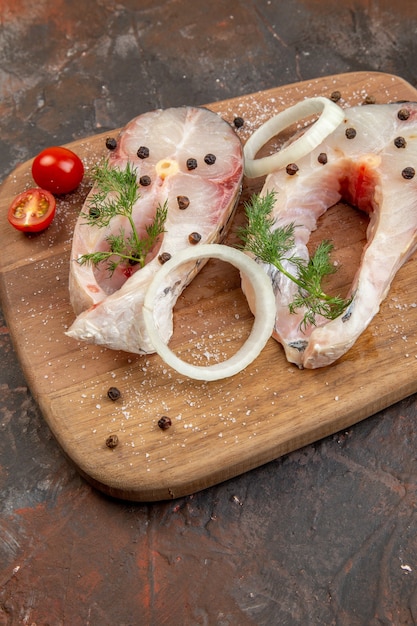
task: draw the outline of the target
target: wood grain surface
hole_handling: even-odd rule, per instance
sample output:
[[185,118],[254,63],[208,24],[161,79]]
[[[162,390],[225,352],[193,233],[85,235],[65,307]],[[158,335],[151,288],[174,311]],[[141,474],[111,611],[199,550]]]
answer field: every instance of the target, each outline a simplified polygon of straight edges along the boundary
[[[59,199],[56,219],[48,230],[35,236],[24,235],[10,228],[5,217],[11,198],[32,185],[31,161],[22,164],[6,179],[0,190],[0,208],[4,219],[0,234],[0,291],[3,308],[25,376],[48,424],[66,455],[92,484],[111,496],[137,501],[163,500],[186,495],[230,478],[351,425],[417,391],[417,268],[415,256],[400,270],[378,316],[354,346],[341,360],[326,369],[301,371],[287,362],[280,345],[271,339],[258,359],[242,373],[223,381],[207,383],[188,380],[167,367],[157,355],[139,356],[76,342],[64,334],[74,318],[68,298],[68,278],[72,230],[90,185],[89,170],[105,151],[104,141],[114,130],[68,144],[83,159],[87,174],[78,191]],[[183,358],[198,362],[225,358],[239,347],[251,329],[252,318],[240,287],[239,274],[230,266],[211,260],[178,300],[175,312],[172,346]],[[230,122],[238,115],[246,122],[238,132],[243,141],[271,115],[305,97],[341,91],[343,107],[362,103],[368,95],[380,102],[416,98],[416,91],[402,79],[388,74],[360,72],[320,78],[207,105]],[[334,240],[336,258],[342,265],[333,286],[345,291],[360,261],[367,221],[367,217],[342,203],[326,212],[312,240],[327,238]],[[241,201],[227,243],[236,243],[235,227],[242,222],[242,203],[262,187],[262,179],[245,181]],[[111,386],[119,388],[122,397],[113,403],[106,395]],[[157,425],[160,416],[171,418],[172,426],[163,432]],[[105,446],[109,435],[117,435],[119,443],[113,450]]]

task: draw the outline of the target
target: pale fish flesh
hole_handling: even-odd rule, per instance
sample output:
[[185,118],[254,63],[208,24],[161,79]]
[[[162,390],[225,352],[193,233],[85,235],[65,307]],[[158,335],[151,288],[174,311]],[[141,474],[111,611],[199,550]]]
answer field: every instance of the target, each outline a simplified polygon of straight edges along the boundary
[[301,368],[316,368],[330,365],[350,349],[378,312],[396,273],[417,248],[417,174],[417,119],[417,103],[400,102],[383,105],[365,105],[346,109],[344,121],[315,149],[296,163],[299,169],[295,175],[289,175],[285,168],[267,175],[261,194],[275,191],[276,199],[273,211],[276,227],[295,223],[295,249],[290,251],[305,259],[309,257],[307,246],[311,232],[316,229],[318,218],[332,206],[342,200],[369,214],[366,242],[359,267],[350,289],[351,304],[335,321],[317,317],[316,324],[303,328],[301,322],[305,310],[291,314],[288,307],[297,290],[297,286],[272,266],[264,266],[273,281],[276,297],[276,322],[273,336],[282,344],[288,361],[296,364]]
[[[126,227],[126,218],[114,217],[107,229],[86,225],[85,214],[89,209],[90,191],[75,227],[72,245],[69,282],[70,298],[76,317],[66,334],[76,339],[118,350],[141,354],[155,352],[147,335],[142,313],[143,302],[147,288],[160,267],[162,259],[192,245],[199,245],[191,235],[196,232],[200,244],[221,242],[225,236],[240,194],[243,171],[242,145],[233,128],[217,114],[205,108],[179,107],[157,110],[138,116],[123,129],[117,141],[117,148],[108,155],[110,165],[124,170],[129,161],[136,169],[138,181],[148,176],[147,185],[140,186],[140,197],[133,210],[135,225],[140,232],[153,220],[157,205],[168,201],[168,210],[165,231],[148,257],[143,268],[121,265],[111,278],[106,268],[78,264],[77,259],[84,254],[109,248],[106,238]],[[172,333],[172,309],[179,295],[204,264],[198,261],[174,270],[168,277],[163,297],[157,306],[157,321],[161,335],[167,343]],[[137,154],[140,147],[141,158]]]

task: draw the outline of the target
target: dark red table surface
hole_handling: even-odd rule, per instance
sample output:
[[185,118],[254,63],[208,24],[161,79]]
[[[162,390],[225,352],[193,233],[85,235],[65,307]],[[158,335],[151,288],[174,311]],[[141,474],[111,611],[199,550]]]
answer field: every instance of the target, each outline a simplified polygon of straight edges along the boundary
[[[171,502],[136,504],[108,499],[86,483],[61,453],[33,399],[14,353],[6,322],[0,318],[0,625],[57,626],[263,625],[342,626],[408,625],[417,623],[417,397],[411,397],[349,429],[221,485]],[[0,5],[0,180],[47,145],[64,143],[123,125],[139,113],[158,107],[207,103],[311,78],[348,71],[373,70],[397,74],[417,87],[417,4],[410,1],[322,0],[162,1],[154,0],[1,0]]]

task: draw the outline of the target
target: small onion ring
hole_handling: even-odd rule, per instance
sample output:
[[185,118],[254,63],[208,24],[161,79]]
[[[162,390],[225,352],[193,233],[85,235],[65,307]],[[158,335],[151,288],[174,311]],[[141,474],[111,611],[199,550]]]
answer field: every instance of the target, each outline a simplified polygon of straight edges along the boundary
[[[252,178],[270,173],[284,167],[306,155],[314,149],[331,133],[337,128],[344,118],[344,112],[339,106],[327,98],[323,97],[316,97],[301,101],[271,118],[255,131],[249,138],[244,147],[244,171],[246,176]],[[272,138],[292,124],[298,122],[305,117],[315,113],[321,113],[320,117],[310,126],[302,136],[286,147],[274,154],[255,160],[256,153]]]
[[[258,356],[271,336],[275,321],[275,297],[270,279],[260,265],[245,253],[229,246],[218,244],[203,244],[195,248],[191,248],[181,251],[164,264],[158,271],[147,290],[143,306],[143,316],[147,332],[156,352],[167,364],[180,373],[190,378],[207,381],[217,380],[232,376],[245,368]],[[153,314],[157,295],[164,278],[174,269],[188,261],[202,258],[216,258],[229,263],[236,267],[248,280],[252,288],[255,300],[254,302],[255,316],[250,335],[236,353],[226,361],[208,366],[195,366],[184,361],[174,354],[161,338]]]

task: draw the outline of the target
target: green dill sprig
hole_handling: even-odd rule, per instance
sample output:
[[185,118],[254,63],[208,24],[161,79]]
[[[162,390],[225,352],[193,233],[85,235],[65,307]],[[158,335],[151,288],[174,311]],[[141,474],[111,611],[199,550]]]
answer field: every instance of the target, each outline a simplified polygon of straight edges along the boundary
[[[297,285],[298,291],[293,301],[289,306],[290,313],[294,313],[301,308],[305,308],[304,316],[300,326],[304,330],[308,324],[315,325],[317,314],[331,320],[340,316],[350,303],[352,299],[344,299],[339,296],[328,296],[321,287],[323,278],[337,271],[330,261],[330,255],[334,245],[328,241],[321,242],[314,254],[308,261],[291,252],[295,247],[295,240],[294,236],[296,225],[292,223],[282,227],[274,228],[275,221],[272,212],[275,199],[275,192],[268,192],[265,196],[253,195],[250,202],[245,204],[245,211],[247,219],[247,224],[239,229],[239,235],[243,242],[243,247],[265,263],[275,266],[280,272]],[[294,265],[294,273],[287,269],[289,265]]]
[[136,173],[136,169],[128,162],[125,169],[110,166],[108,160],[104,160],[101,164],[96,166],[93,171],[93,179],[95,183],[95,190],[88,202],[88,212],[83,211],[86,225],[102,228],[108,227],[112,219],[116,216],[125,216],[130,224],[131,233],[127,234],[124,229],[120,228],[118,234],[111,234],[105,238],[109,247],[109,251],[98,251],[82,255],[77,260],[80,265],[89,264],[96,266],[101,263],[106,262],[108,271],[111,276],[118,266],[123,263],[132,266],[138,264],[143,267],[147,256],[157,239],[164,231],[164,227],[167,215],[167,201],[162,205],[158,205],[153,222],[145,227],[146,237],[140,238],[132,216],[133,208],[140,196]]

